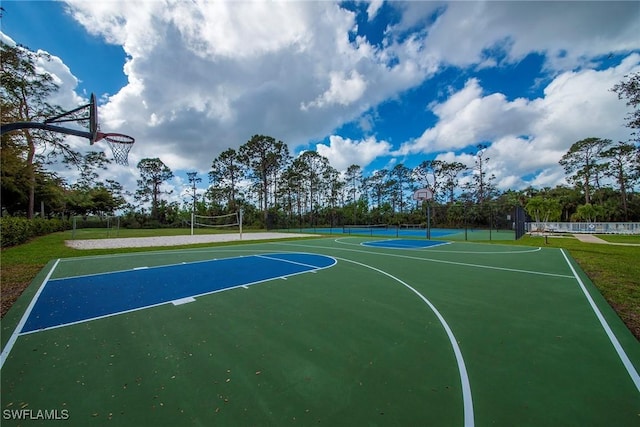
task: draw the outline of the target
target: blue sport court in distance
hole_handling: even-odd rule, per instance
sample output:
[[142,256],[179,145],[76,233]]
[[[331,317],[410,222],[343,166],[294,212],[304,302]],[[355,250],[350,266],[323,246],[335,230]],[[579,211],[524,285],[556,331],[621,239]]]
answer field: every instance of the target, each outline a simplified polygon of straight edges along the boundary
[[387,240],[380,240],[360,243],[364,246],[387,248],[400,249],[421,249],[448,244],[450,243],[444,241],[426,240],[420,240],[398,239],[391,239]]
[[247,256],[180,264],[50,280],[45,284],[21,332],[23,333],[75,323],[203,295],[258,283],[274,279],[317,270],[333,266],[337,261],[333,258],[323,255],[300,253],[275,253],[270,254]]
[[[309,233],[316,233],[334,235],[332,234],[352,235],[350,234],[359,235],[393,236],[416,237],[426,237],[428,231],[423,228],[410,228],[398,229],[394,227],[387,228],[383,227],[335,227],[331,228],[327,227],[318,227],[316,228],[299,228],[301,229],[290,228],[293,230]],[[445,229],[440,229],[432,228],[430,231],[430,237],[443,237],[459,233],[465,230]]]

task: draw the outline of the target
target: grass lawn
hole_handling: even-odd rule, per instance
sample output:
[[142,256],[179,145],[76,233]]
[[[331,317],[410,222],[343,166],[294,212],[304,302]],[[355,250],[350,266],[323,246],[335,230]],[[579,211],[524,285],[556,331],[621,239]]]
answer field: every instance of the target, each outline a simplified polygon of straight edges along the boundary
[[608,234],[604,235],[598,235],[596,236],[608,242],[615,243],[625,243],[636,244],[640,245],[640,235],[613,235]]
[[[582,243],[573,237],[557,238],[550,238],[526,236],[518,241],[508,243],[516,245],[565,248],[574,257],[635,336],[640,339],[640,262],[640,247]],[[65,246],[64,241],[71,238],[71,231],[65,231],[37,238],[28,243],[11,248],[3,249],[0,253],[1,260],[0,273],[2,317],[40,270],[52,259],[93,255],[162,250],[158,248],[135,248],[92,250],[77,250]],[[189,232],[184,229],[136,230],[120,229],[117,237],[139,237],[165,235],[183,235]],[[600,237],[611,242],[622,243],[640,243],[640,236],[619,236],[605,235]],[[76,234],[76,238],[107,238],[107,230],[87,230]],[[196,247],[213,246],[209,243],[189,246]],[[220,243],[220,245],[241,244],[245,242]],[[113,230],[109,230],[109,237],[116,237]],[[200,230],[197,234],[202,234],[205,230]],[[492,242],[504,244],[506,242]]]

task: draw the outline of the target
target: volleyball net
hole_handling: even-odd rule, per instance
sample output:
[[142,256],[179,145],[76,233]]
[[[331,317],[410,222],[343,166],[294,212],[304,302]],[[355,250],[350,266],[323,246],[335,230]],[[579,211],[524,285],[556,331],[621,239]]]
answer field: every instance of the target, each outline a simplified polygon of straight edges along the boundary
[[236,231],[240,233],[240,238],[242,238],[242,211],[239,211],[223,215],[209,216],[191,214],[191,235],[194,235],[196,229],[207,229],[213,232],[227,232],[231,233]]

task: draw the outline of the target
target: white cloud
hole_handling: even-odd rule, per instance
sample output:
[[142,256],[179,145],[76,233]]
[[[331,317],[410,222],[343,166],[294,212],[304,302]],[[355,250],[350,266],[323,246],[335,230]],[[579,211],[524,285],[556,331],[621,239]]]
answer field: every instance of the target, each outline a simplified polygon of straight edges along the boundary
[[[623,52],[638,49],[638,24],[640,17],[640,10],[635,2],[619,1],[600,1],[522,2],[518,1],[500,2],[495,1],[481,2],[454,1],[449,3],[425,2],[389,3],[391,5],[405,10],[400,23],[396,25],[395,31],[402,33],[418,24],[424,26],[428,34],[425,44],[436,57],[449,64],[464,67],[480,64],[486,65],[496,61],[489,55],[502,52],[509,63],[517,62],[533,51],[546,54],[547,66],[554,70],[565,70],[589,63],[590,58],[615,52]],[[430,18],[436,11],[438,16],[432,24]]]
[[356,164],[364,168],[372,161],[378,157],[385,156],[390,154],[391,144],[385,141],[377,141],[373,136],[363,140],[356,141],[346,138],[346,139],[336,135],[329,136],[329,146],[322,144],[317,144],[316,149],[317,152],[328,159],[331,165],[339,171],[345,171],[351,164]]
[[[351,42],[348,35],[356,26],[354,13],[329,2],[94,2],[69,1],[71,14],[89,31],[123,47],[129,57],[124,69],[129,84],[112,96],[101,110],[103,128],[133,135],[137,140],[133,156],[149,157],[154,154],[177,150],[181,159],[199,169],[207,168],[213,158],[226,148],[239,146],[255,134],[268,134],[287,143],[292,150],[324,137],[346,122],[356,120],[372,106],[418,84],[437,69],[437,64],[420,49],[419,41],[390,42],[383,51],[371,45],[362,36]],[[167,163],[172,169],[182,164],[174,157]]]
[[399,154],[435,152],[452,149],[459,149],[486,141],[494,140],[505,134],[527,134],[529,123],[534,120],[538,112],[529,107],[529,101],[524,99],[517,99],[509,102],[503,94],[495,93],[483,96],[479,81],[475,79],[470,79],[461,90],[455,93],[443,103],[431,105],[431,110],[438,118],[437,125],[428,129],[417,139],[403,145],[399,150]]
[[[35,64],[37,72],[48,73],[52,78],[53,83],[60,88],[49,97],[49,102],[54,105],[58,105],[67,111],[75,108],[82,104],[88,103],[88,99],[84,99],[75,93],[78,83],[78,79],[74,76],[69,68],[59,57],[52,55],[45,55],[43,56],[38,56]],[[38,49],[37,54],[48,54]]]
[[[438,119],[436,125],[425,130],[418,139],[405,143],[395,154],[445,152],[437,157],[442,160],[459,161],[471,167],[474,163],[468,154],[454,154],[459,150],[482,143],[490,143],[486,155],[492,159],[487,165],[488,173],[495,174],[499,188],[503,189],[533,185],[553,185],[552,180],[556,178],[556,183],[564,182],[564,174],[558,162],[574,142],[589,137],[598,137],[626,141],[631,131],[622,124],[628,108],[610,89],[629,73],[640,72],[640,54],[631,54],[616,67],[599,71],[590,69],[560,74],[544,88],[544,96],[533,100],[517,99],[510,101],[500,93],[484,95],[479,81],[472,79],[459,91],[440,104],[432,104],[431,109]],[[533,176],[528,182],[519,181],[514,177]]]
[[530,133],[536,135],[541,145],[566,151],[573,142],[588,137],[598,137],[616,140],[628,140],[630,133],[629,129],[624,127],[624,118],[628,111],[627,106],[610,89],[629,73],[640,72],[640,54],[631,54],[618,66],[600,71],[592,70],[584,70],[576,72],[566,72],[557,76],[544,90],[544,97],[533,101],[531,106],[539,112],[539,119],[530,124]]
[[337,104],[346,106],[358,100],[363,94],[367,85],[362,76],[356,71],[352,71],[347,78],[343,72],[334,72],[330,73],[330,86],[328,90],[321,95],[314,101],[308,104],[301,104],[301,109],[305,111],[312,107],[320,108]]
[[368,21],[373,21],[382,5],[384,4],[383,0],[372,0],[368,3],[367,12]]

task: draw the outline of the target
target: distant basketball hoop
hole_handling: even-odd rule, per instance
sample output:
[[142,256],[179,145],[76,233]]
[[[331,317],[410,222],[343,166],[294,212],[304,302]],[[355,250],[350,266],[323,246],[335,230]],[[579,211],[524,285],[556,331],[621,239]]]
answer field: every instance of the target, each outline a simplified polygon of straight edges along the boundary
[[[0,125],[0,135],[16,130],[23,129],[39,129],[77,136],[89,139],[91,145],[102,139],[106,140],[112,151],[115,162],[121,165],[128,165],[128,154],[131,149],[135,139],[130,136],[118,133],[103,133],[99,132],[97,105],[94,94],[91,94],[89,103],[72,110],[47,119],[43,123],[35,122],[18,122]],[[75,122],[89,128],[85,131],[55,125],[58,123]]]
[[433,191],[429,188],[423,188],[415,191],[413,195],[413,200],[420,201],[425,201],[432,200],[433,198]]

